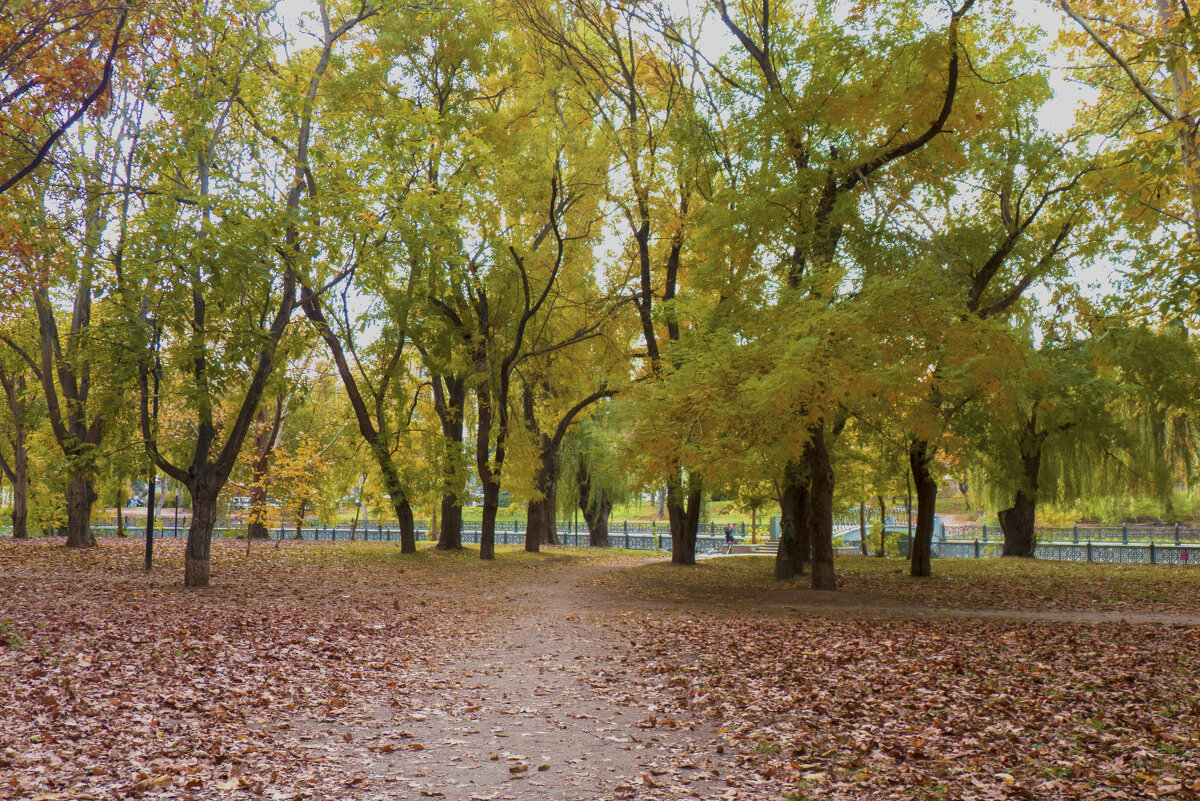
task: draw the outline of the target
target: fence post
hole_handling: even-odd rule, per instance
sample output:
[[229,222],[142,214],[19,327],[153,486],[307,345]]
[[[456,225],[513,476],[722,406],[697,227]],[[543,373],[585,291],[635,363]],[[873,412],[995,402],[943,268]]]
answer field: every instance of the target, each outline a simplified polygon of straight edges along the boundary
[[982,525],[982,532],[983,542],[986,543],[987,541],[987,527],[986,523]]
[[1073,544],[1078,544],[1078,523],[1076,522],[1073,526]]
[[1122,524],[1122,544],[1128,544],[1128,538],[1127,525],[1124,521]]
[[1177,521],[1174,525],[1174,535],[1175,545],[1178,546],[1181,544],[1180,537],[1180,529],[1179,524]]
[[627,525],[626,525],[624,533],[624,547],[627,551],[629,548],[629,537]]
[[1093,559],[1092,546],[1092,541],[1089,539],[1087,542],[1087,561],[1092,563]]
[[980,543],[977,537],[974,541],[974,558],[980,558]]
[[1155,545],[1152,538],[1149,544],[1149,555],[1151,564],[1156,564],[1156,558]]

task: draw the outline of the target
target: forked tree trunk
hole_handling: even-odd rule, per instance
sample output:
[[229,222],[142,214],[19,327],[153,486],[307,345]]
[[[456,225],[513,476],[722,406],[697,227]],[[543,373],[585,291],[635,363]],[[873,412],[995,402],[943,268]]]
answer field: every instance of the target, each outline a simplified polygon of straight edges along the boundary
[[77,548],[94,547],[98,544],[90,527],[91,511],[97,498],[92,481],[81,474],[77,473],[71,477],[66,489],[67,510],[68,514],[67,547]]
[[914,577],[931,577],[931,551],[935,510],[938,489],[936,480],[932,472],[934,454],[925,440],[915,440],[910,444],[909,453],[910,467],[917,494],[917,516],[915,530],[910,541],[910,575]]
[[814,590],[836,591],[837,584],[833,558],[832,539],[834,476],[825,441],[824,424],[815,428],[805,448],[805,454],[809,475],[809,502],[806,520],[812,552],[812,570],[811,585]]
[[535,489],[543,496],[529,501],[527,507],[527,517],[525,537],[525,551],[534,553],[539,552],[541,544],[558,544],[557,531],[557,460],[551,458],[548,464],[544,453],[535,478]]
[[667,485],[667,505],[672,537],[672,564],[683,565],[694,565],[696,542],[702,493],[702,484],[699,476],[692,476],[688,483],[685,506],[682,471],[677,467]]
[[585,462],[581,457],[577,473],[577,483],[579,490],[579,505],[588,527],[589,535],[589,545],[593,547],[611,547],[608,524],[612,505],[603,489],[598,498],[593,497],[593,492],[590,473]]

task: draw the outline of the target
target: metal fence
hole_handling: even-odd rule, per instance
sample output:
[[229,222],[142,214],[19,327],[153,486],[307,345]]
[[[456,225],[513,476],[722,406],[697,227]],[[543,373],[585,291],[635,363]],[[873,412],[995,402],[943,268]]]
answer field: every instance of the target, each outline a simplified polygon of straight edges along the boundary
[[[351,541],[400,542],[400,529],[393,524],[385,525],[380,522],[373,522],[353,527],[346,525],[304,525],[297,531],[295,526],[287,525],[273,529],[271,533],[272,538],[338,542]],[[625,549],[670,552],[673,540],[666,525],[623,522],[609,527],[610,546]],[[519,545],[525,542],[524,523],[519,521],[497,521],[494,543],[504,545]],[[572,520],[559,523],[558,538],[563,545],[584,547],[590,544],[589,532],[581,526],[576,528]],[[177,526],[169,516],[162,527],[156,527],[155,538],[186,538],[190,519],[181,515]],[[702,533],[697,536],[696,553],[715,553],[725,548],[723,530],[720,534]],[[214,528],[214,538],[240,538],[246,535],[245,522],[220,522]],[[480,525],[465,523],[461,535],[463,543],[478,544],[481,536]],[[96,537],[116,537],[117,526],[108,524],[92,524],[91,529]],[[429,524],[418,520],[416,531],[417,541],[429,541]],[[127,526],[124,533],[131,538],[141,537],[144,528],[135,526]],[[11,528],[0,528],[0,536],[11,536]],[[722,527],[704,525],[700,529],[718,530]],[[767,532],[761,532],[761,540],[767,540]],[[743,542],[749,542],[748,538],[738,537]],[[65,535],[65,531],[58,531],[57,535]]]
[[[1080,543],[1070,542],[1046,542],[1035,545],[1034,558],[1056,561],[1155,564],[1200,564],[1200,545],[1190,544],[1159,543],[1152,540],[1140,543],[1098,542],[1088,540]],[[936,558],[992,558],[1001,556],[1003,543],[994,539],[986,543],[977,539],[972,541],[956,541],[936,542],[932,544],[931,555]]]
[[[1035,538],[1037,542],[1079,544],[1088,542],[1099,543],[1149,543],[1179,545],[1194,543],[1200,544],[1200,528],[1176,525],[1124,525],[1102,526],[1078,525],[1067,527],[1035,527]],[[999,526],[945,526],[943,540],[970,540],[979,539],[984,543],[1002,541],[1003,536]]]

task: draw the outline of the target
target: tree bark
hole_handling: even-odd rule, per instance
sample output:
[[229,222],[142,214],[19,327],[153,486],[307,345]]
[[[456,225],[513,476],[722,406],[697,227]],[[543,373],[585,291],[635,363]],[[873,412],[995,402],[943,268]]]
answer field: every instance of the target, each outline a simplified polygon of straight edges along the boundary
[[557,531],[557,482],[558,464],[557,453],[549,454],[543,452],[535,477],[535,489],[542,497],[528,501],[525,546],[527,552],[539,552],[541,544],[558,544]]
[[434,377],[434,406],[440,422],[448,453],[447,466],[443,476],[445,483],[440,505],[441,511],[437,545],[437,550],[462,550],[462,503],[466,493],[462,450],[464,434],[464,414],[466,398],[466,379],[459,377]]
[[266,524],[267,478],[271,458],[280,429],[283,405],[283,396],[279,395],[272,416],[268,406],[264,405],[259,409],[254,436],[254,456],[251,466],[251,481],[249,493],[250,522],[248,526],[248,537],[253,540],[257,539],[266,540],[271,538]]
[[698,476],[690,476],[685,499],[681,467],[677,467],[667,484],[667,505],[672,537],[672,564],[683,565],[694,565],[696,542],[702,493],[702,482]]
[[910,541],[910,575],[916,577],[931,577],[931,549],[936,501],[938,490],[937,483],[932,471],[934,460],[934,453],[926,440],[912,440],[909,449],[909,462],[917,493],[917,517],[915,530]]
[[886,554],[886,504],[882,495],[878,495],[877,498],[880,510],[880,540],[876,556],[878,558],[884,558]]
[[775,562],[775,579],[786,580],[803,574],[805,559],[799,543],[799,532],[807,515],[808,499],[808,483],[804,474],[804,466],[796,460],[790,460],[785,464],[781,496],[779,500],[781,509],[780,524],[780,539]]
[[13,377],[0,368],[0,384],[3,388],[13,424],[13,433],[10,439],[13,455],[11,463],[0,453],[0,470],[6,475],[13,486],[12,535],[14,539],[28,539],[27,518],[28,489],[29,483],[27,437],[25,425],[25,407],[23,401],[25,378],[19,375]]
[[814,590],[837,591],[837,583],[833,559],[832,538],[833,498],[835,482],[831,463],[825,441],[825,428],[823,423],[815,427],[805,448],[805,454],[809,475],[809,502],[806,519],[809,541],[812,551],[812,564],[811,585]]
[[67,547],[76,548],[95,547],[97,543],[90,526],[91,510],[97,498],[92,480],[78,472],[71,474],[66,490],[68,517]]
[[609,520],[612,504],[602,489],[598,498],[593,496],[593,491],[590,472],[585,461],[581,456],[577,473],[577,483],[579,490],[579,506],[584,516],[589,532],[589,545],[593,547],[611,547],[609,532]]
[[867,530],[865,514],[865,501],[860,501],[860,522],[860,552],[864,557],[869,555],[867,540]]
[[217,515],[217,500],[221,481],[215,489],[206,481],[195,481],[188,484],[192,505],[192,517],[188,532],[185,556],[185,587],[207,587],[210,579],[210,558],[212,537]]
[[1002,556],[1034,558],[1035,542],[1035,529],[1036,501],[1039,485],[1040,463],[1045,435],[1037,432],[1036,408],[1026,425],[1026,431],[1022,443],[1022,487],[1017,491],[1012,507],[999,511],[999,520],[1004,539]]

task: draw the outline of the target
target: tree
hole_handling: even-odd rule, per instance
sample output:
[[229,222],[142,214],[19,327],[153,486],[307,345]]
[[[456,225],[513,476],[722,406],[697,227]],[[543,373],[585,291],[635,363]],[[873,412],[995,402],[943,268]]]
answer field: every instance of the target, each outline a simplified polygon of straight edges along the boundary
[[[148,249],[172,267],[179,283],[161,276],[164,295],[158,319],[176,353],[168,363],[184,369],[186,392],[194,414],[194,437],[181,460],[169,458],[151,427],[148,389],[149,361],[143,361],[140,377],[142,430],[148,452],[166,474],[187,486],[193,509],[185,560],[185,585],[208,586],[211,540],[218,499],[252,425],[275,363],[276,354],[297,302],[297,288],[317,247],[307,223],[316,213],[310,187],[310,148],[319,92],[339,40],[377,10],[363,1],[344,17],[335,19],[324,1],[319,4],[319,46],[282,64],[271,63],[273,48],[263,29],[271,21],[260,11],[249,10],[230,19],[196,16],[180,34],[190,45],[174,66],[191,77],[161,99],[174,121],[156,129],[155,146],[162,152],[160,200],[148,220]],[[242,169],[263,174],[263,198],[255,207],[241,189]],[[228,402],[228,421],[218,421],[217,413],[234,382],[233,373],[249,375],[239,401]],[[276,178],[284,189],[281,198],[269,190]],[[271,160],[261,157],[261,148],[276,150]],[[253,79],[254,75],[274,76],[274,84]],[[274,163],[283,167],[282,176],[269,175]],[[227,270],[222,257],[232,259],[237,268]],[[242,300],[235,307],[222,308],[235,298]],[[150,321],[142,319],[143,333],[151,329]]]

